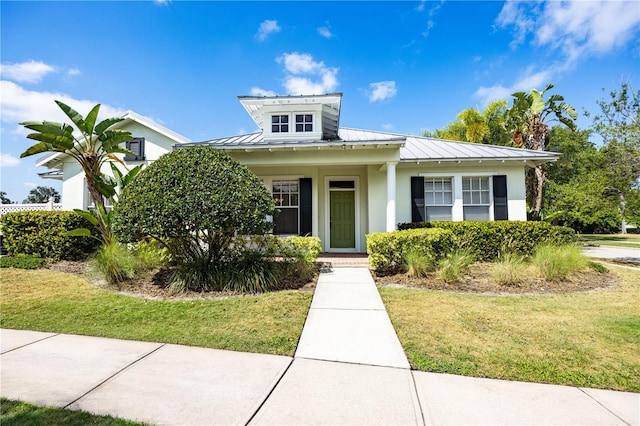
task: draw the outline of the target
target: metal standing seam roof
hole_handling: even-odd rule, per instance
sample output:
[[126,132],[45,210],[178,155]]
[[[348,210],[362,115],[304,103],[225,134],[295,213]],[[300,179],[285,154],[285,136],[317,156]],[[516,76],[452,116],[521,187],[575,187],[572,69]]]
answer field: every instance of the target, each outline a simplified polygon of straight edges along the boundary
[[439,139],[349,128],[340,128],[338,132],[338,139],[332,140],[312,141],[291,139],[265,140],[261,132],[256,132],[248,134],[214,139],[182,146],[205,144],[224,149],[243,149],[247,150],[265,148],[282,149],[300,147],[326,147],[348,145],[371,145],[375,146],[392,144],[400,146],[400,161],[404,162],[458,161],[501,160],[513,160],[546,162],[556,160],[560,154],[549,152],[454,141]]

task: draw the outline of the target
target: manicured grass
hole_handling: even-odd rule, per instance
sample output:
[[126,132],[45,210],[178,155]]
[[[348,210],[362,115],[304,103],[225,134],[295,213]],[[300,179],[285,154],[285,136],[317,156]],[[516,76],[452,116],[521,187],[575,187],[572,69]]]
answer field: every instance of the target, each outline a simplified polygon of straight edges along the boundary
[[503,379],[592,387],[640,392],[640,276],[640,271],[613,267],[620,278],[618,287],[608,290],[556,295],[498,296],[467,294],[404,288],[380,288],[380,292],[399,337],[413,367],[418,370]]
[[580,234],[579,239],[580,242],[587,243],[620,247],[633,248],[640,248],[640,234]]
[[149,300],[129,296],[98,288],[82,279],[73,275],[47,270],[28,271],[9,268],[1,271],[0,327],[6,328],[65,333],[178,344],[240,351],[287,355],[293,355],[313,296],[310,292],[296,291],[286,291],[217,300],[195,300],[173,301]]
[[41,407],[17,401],[4,398],[0,398],[0,423],[4,426],[37,426],[52,425],[83,426],[87,425],[114,426],[140,426],[145,424],[120,419],[109,416],[101,416],[95,415],[82,411],[77,411],[55,408]]

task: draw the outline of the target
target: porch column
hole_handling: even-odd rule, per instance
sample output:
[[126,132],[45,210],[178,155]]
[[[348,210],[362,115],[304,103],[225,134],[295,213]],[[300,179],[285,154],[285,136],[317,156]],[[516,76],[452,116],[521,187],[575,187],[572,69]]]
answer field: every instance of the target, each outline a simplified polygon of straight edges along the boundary
[[387,197],[386,220],[386,231],[389,232],[394,231],[396,228],[396,162],[387,162]]

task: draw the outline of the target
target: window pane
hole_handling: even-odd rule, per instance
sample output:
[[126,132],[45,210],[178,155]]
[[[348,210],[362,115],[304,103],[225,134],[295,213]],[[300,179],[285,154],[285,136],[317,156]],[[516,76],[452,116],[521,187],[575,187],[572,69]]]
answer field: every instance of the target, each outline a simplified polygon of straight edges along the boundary
[[472,204],[480,204],[480,193],[476,192],[473,192],[471,193],[472,197]]
[[279,123],[279,118],[281,117],[277,116],[272,116],[272,123]]
[[303,124],[296,124],[296,132],[301,132],[305,129],[303,129]]
[[286,125],[281,125],[281,132],[286,132],[290,131],[288,129],[288,125],[284,124]]
[[471,193],[469,192],[463,192],[463,203],[464,205],[471,204]]
[[312,130],[312,124],[305,124],[305,132],[311,132]]
[[290,205],[293,206],[298,206],[298,195],[296,194],[291,194],[290,197]]
[[430,206],[426,208],[426,221],[449,221],[452,219],[451,208],[450,206],[446,206],[434,207]]
[[463,186],[462,184],[463,191],[465,190],[469,190],[470,188],[470,179],[468,178],[464,178],[462,181]]
[[486,221],[490,220],[489,211],[489,206],[465,206],[464,208],[463,219],[473,221]]
[[276,133],[280,131],[279,125],[272,125],[272,133]]
[[296,115],[296,123],[302,123],[304,118],[304,116],[302,115]]
[[443,203],[446,204],[450,205],[453,204],[452,197],[452,193],[450,192],[446,193],[445,192],[443,198]]
[[312,116],[311,114],[307,114],[306,116],[305,114],[305,122],[309,123],[312,122]]
[[288,123],[288,115],[283,115],[281,116],[280,117],[281,123]]
[[274,234],[298,234],[298,208],[282,208],[275,218],[274,223]]

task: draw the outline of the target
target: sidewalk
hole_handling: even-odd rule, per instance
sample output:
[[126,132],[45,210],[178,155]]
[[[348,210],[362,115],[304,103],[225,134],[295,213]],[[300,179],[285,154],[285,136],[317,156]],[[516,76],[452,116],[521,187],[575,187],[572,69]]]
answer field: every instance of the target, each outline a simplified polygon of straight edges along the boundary
[[5,397],[43,405],[79,409],[157,424],[205,425],[216,424],[362,424],[420,425],[425,424],[473,424],[640,425],[640,394],[561,386],[514,382],[411,371],[367,268],[337,268],[321,274],[295,357],[242,353],[174,345],[4,329],[0,330],[0,394]]

